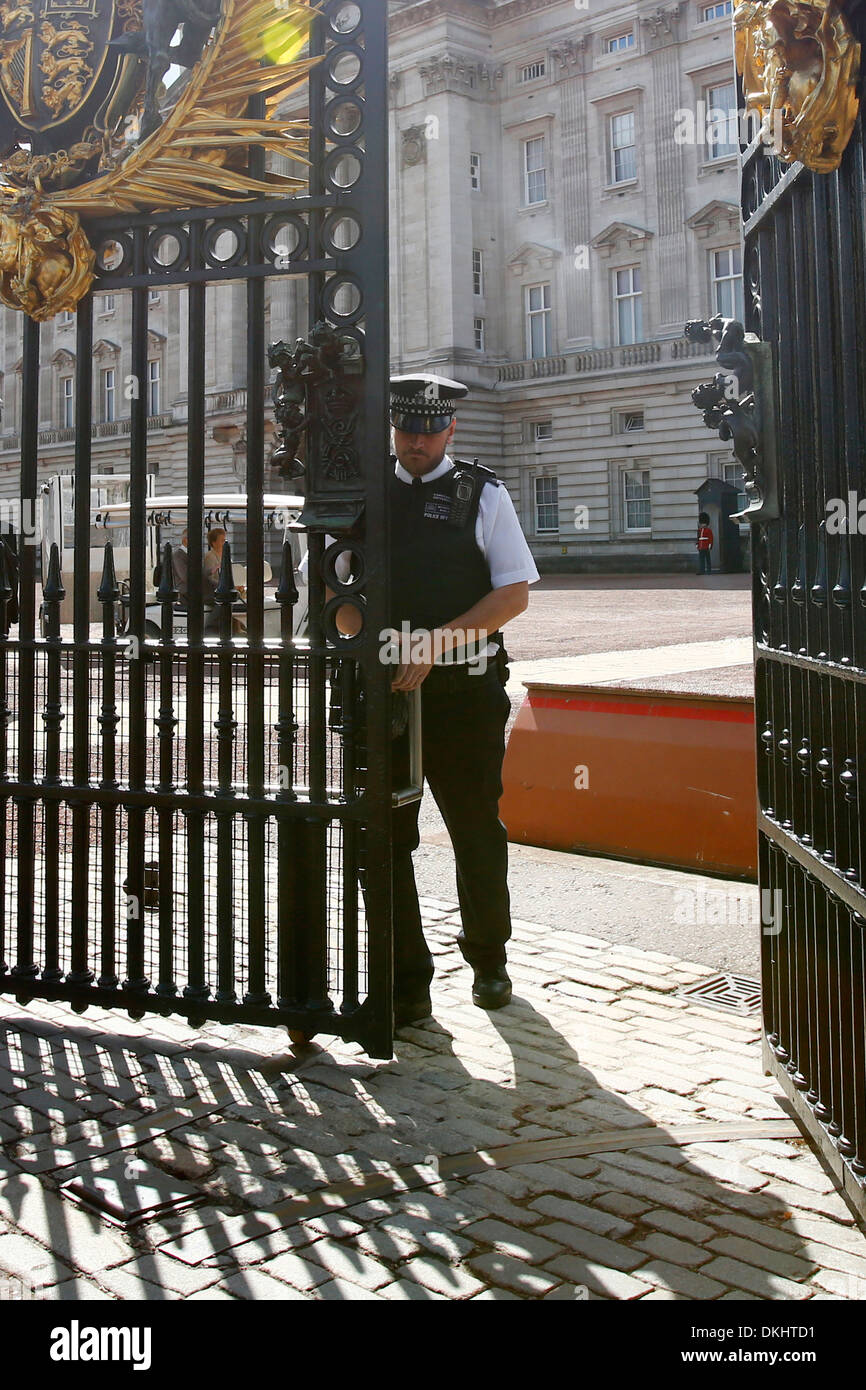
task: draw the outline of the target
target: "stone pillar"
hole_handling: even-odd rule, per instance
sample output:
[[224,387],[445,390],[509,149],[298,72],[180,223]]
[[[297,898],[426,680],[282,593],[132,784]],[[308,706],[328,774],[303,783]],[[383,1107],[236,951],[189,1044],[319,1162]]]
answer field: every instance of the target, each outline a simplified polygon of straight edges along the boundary
[[683,147],[674,141],[675,113],[681,107],[679,39],[684,7],[681,3],[661,7],[642,20],[647,33],[648,48],[652,53],[652,135],[656,161],[657,233],[656,247],[659,321],[653,327],[655,332],[666,333],[681,329],[688,316],[687,278],[684,274],[688,253],[686,228],[685,171]]
[[591,212],[588,125],[589,116],[585,76],[586,39],[566,40],[553,50],[553,59],[559,66],[561,78],[561,128],[560,139],[565,235],[563,270],[566,317],[566,350],[593,346],[592,309],[592,274],[589,256],[591,229]]

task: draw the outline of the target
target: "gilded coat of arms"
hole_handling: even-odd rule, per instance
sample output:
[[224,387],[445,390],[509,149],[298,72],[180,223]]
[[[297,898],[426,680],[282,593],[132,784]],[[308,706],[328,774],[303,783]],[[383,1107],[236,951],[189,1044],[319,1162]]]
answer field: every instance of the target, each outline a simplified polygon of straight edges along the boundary
[[[74,307],[93,281],[94,256],[80,218],[107,212],[177,208],[296,191],[302,181],[283,175],[259,182],[248,173],[248,148],[257,144],[300,160],[306,126],[278,119],[274,111],[289,87],[306,77],[311,62],[303,56],[314,12],[306,0],[275,5],[273,0],[13,0],[0,0],[0,301],[42,320]],[[265,115],[259,120],[247,116],[250,97],[265,97]]]
[[784,162],[800,161],[814,172],[827,173],[837,169],[852,135],[859,108],[860,47],[838,0],[735,0],[734,18],[738,69],[743,80],[746,107],[760,114],[764,138]]

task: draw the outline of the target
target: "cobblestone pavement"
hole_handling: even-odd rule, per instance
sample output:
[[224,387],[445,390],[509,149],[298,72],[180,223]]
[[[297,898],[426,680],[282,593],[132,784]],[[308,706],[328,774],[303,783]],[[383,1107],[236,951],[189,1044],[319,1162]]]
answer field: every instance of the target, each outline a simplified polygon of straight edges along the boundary
[[[281,1032],[211,1026],[193,1033],[180,1020],[143,1020],[93,1010],[79,1017],[60,1005],[0,1003],[0,1271],[52,1300],[274,1299],[355,1300],[597,1299],[783,1300],[856,1299],[866,1296],[866,1241],[820,1165],[778,1104],[773,1085],[761,1073],[757,1021],[694,1004],[676,991],[712,972],[711,968],[527,922],[517,922],[512,952],[515,1002],[488,1016],[469,1002],[469,974],[453,944],[456,914],[452,904],[426,899],[423,907],[437,961],[434,1020],[401,1031],[394,1061],[369,1061],[356,1046],[329,1039],[288,1052]],[[158,1181],[200,1204],[127,1229],[112,1226],[60,1193],[62,1183],[94,1181],[119,1172],[141,1186]]]

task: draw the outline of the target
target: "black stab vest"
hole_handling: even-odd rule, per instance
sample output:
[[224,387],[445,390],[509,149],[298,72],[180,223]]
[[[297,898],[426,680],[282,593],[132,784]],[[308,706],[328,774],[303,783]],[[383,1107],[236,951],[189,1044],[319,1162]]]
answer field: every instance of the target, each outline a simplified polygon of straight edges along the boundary
[[476,544],[475,531],[481,488],[476,491],[465,526],[457,527],[448,522],[457,471],[453,469],[432,482],[407,483],[391,473],[391,625],[399,630],[405,621],[413,628],[431,629],[462,615],[492,589],[489,565]]

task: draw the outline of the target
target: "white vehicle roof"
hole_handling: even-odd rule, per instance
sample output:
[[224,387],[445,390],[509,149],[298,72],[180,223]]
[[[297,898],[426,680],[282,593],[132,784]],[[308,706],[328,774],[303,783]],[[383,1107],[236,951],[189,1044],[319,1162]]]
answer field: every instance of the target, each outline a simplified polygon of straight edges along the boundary
[[[169,525],[186,518],[188,510],[188,495],[174,494],[161,496],[156,495],[145,498],[146,519],[153,524]],[[202,500],[204,513],[245,513],[247,509],[247,495],[242,493],[207,493]],[[94,510],[94,525],[106,527],[128,525],[131,506],[126,502],[107,505]],[[264,494],[262,500],[263,512],[300,512],[304,505],[304,498],[296,495]],[[171,512],[178,513],[176,518],[172,517]]]

